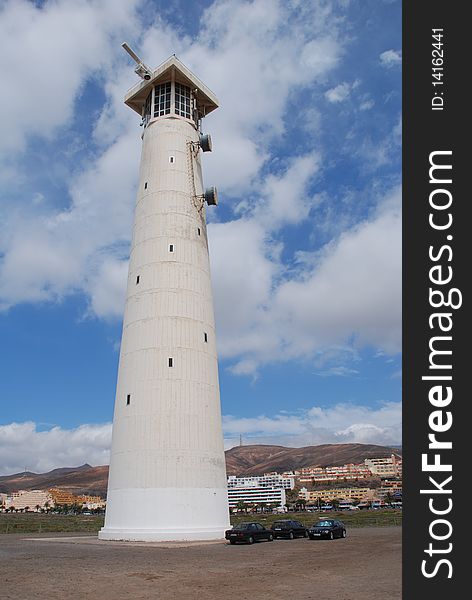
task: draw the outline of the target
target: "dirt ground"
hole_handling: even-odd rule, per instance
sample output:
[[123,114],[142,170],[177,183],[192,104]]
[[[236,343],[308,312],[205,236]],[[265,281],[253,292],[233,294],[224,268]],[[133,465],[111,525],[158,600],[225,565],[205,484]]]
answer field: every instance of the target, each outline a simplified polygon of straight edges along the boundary
[[148,544],[98,541],[94,536],[64,534],[24,535],[16,534],[0,535],[0,597],[4,600],[149,600],[222,600],[229,598],[260,600],[288,599],[295,600],[401,600],[401,527],[396,527],[350,529],[346,539],[312,541],[307,539],[288,540],[231,546],[224,542]]

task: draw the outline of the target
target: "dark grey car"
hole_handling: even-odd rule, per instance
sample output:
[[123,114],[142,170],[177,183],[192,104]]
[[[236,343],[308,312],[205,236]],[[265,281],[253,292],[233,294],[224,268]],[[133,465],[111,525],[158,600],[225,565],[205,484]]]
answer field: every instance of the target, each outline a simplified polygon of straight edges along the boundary
[[272,531],[275,538],[280,538],[293,539],[297,537],[308,537],[308,531],[306,527],[298,521],[286,519],[287,520],[281,520],[275,521],[272,525]]
[[265,528],[260,524],[255,522],[247,522],[235,525],[232,529],[225,532],[225,537],[231,544],[235,544],[241,542],[252,544],[257,541],[265,540],[269,541],[273,541],[274,537],[272,531]]
[[325,539],[344,538],[347,536],[345,525],[340,521],[332,519],[321,519],[318,523],[314,524],[308,531],[308,534],[311,540],[320,539]]

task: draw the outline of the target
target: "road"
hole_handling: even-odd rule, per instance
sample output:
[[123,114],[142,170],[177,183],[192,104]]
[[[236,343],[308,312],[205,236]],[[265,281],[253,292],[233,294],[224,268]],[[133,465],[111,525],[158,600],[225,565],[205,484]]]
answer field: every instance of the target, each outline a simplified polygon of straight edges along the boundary
[[332,540],[279,540],[248,545],[231,546],[224,542],[148,544],[98,541],[96,537],[65,534],[23,535],[18,534],[0,535],[0,595],[3,600],[145,600],[221,600],[228,598],[259,600],[401,600],[401,527],[396,527],[349,529],[347,539]]

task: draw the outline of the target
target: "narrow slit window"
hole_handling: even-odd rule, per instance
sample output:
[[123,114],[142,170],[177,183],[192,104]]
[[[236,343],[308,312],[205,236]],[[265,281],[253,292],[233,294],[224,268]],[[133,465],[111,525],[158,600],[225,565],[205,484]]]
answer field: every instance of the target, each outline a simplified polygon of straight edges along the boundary
[[170,245],[169,246],[169,252],[174,252],[174,245],[172,244]]
[[207,343],[208,341],[208,335],[205,331],[204,333],[204,342]]
[[126,404],[129,405],[130,405],[131,396],[129,393],[127,396]]
[[198,232],[199,237],[201,234],[201,229],[199,228],[197,230]]
[[173,156],[169,156],[169,163],[171,163],[171,164],[175,162],[175,157]]
[[140,276],[139,274],[136,278],[136,285],[139,284],[140,280]]
[[144,189],[147,189],[148,185],[148,184],[146,181],[144,184]]
[[173,359],[174,358],[170,357],[168,359],[168,365],[169,367],[173,367]]

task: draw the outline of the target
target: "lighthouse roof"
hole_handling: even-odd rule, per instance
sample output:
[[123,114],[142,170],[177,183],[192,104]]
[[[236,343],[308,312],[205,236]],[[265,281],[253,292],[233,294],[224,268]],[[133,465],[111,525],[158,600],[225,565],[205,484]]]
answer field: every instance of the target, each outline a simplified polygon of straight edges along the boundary
[[196,77],[174,54],[154,70],[150,79],[141,81],[130,89],[125,96],[124,103],[141,115],[142,108],[150,91],[154,85],[168,81],[173,77],[178,82],[190,86],[193,90],[197,89],[197,100],[199,107],[205,115],[217,108],[219,104],[217,99],[213,92],[206,87],[197,76]]

